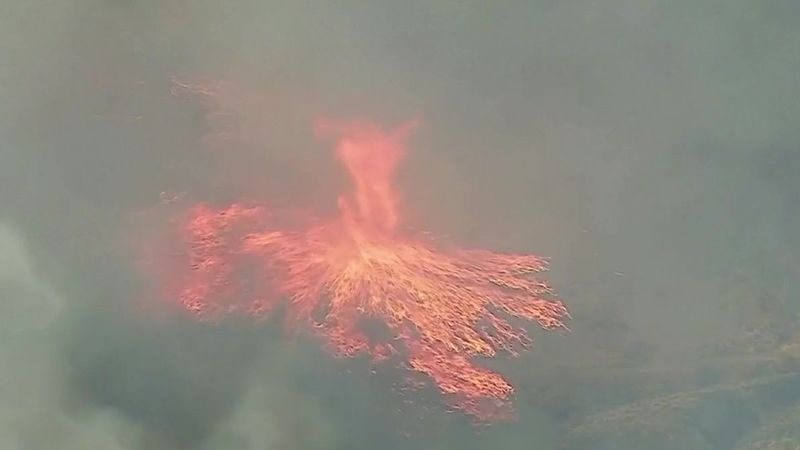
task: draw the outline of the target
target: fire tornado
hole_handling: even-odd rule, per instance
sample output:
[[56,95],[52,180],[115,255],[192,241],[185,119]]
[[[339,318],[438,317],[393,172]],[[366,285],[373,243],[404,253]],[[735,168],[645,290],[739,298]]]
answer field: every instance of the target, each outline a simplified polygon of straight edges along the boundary
[[534,255],[498,253],[480,249],[464,249],[438,243],[397,226],[403,222],[392,175],[407,154],[405,142],[417,123],[411,122],[389,131],[367,121],[343,122],[319,121],[315,126],[317,134],[335,144],[336,156],[348,173],[352,188],[338,196],[338,214],[332,217],[307,218],[288,227],[283,219],[292,212],[274,211],[263,205],[235,204],[222,207],[195,204],[182,221],[178,238],[189,254],[184,271],[162,275],[167,292],[185,309],[205,318],[233,312],[264,317],[279,307],[286,313],[288,326],[316,335],[338,357],[367,355],[376,361],[402,361],[407,370],[426,376],[439,390],[447,403],[481,420],[489,420],[507,411],[515,388],[500,374],[479,365],[476,359],[504,354],[515,355],[532,344],[524,324],[532,322],[547,330],[564,329],[568,311],[560,300],[553,298],[550,288],[533,275],[546,269],[546,261]]

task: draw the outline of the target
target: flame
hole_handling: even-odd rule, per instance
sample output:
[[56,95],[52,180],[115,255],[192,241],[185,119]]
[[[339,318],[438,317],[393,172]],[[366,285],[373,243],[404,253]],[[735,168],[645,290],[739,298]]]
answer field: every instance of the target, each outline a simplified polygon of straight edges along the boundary
[[336,155],[351,177],[352,191],[339,196],[338,216],[310,220],[296,227],[276,226],[276,214],[260,205],[236,204],[221,208],[197,204],[184,220],[181,237],[189,249],[189,268],[172,293],[184,308],[206,318],[236,311],[263,317],[283,303],[292,329],[305,329],[320,337],[337,357],[350,357],[364,353],[376,360],[401,359],[410,371],[429,377],[450,404],[481,420],[499,417],[508,411],[514,388],[503,376],[476,363],[476,357],[493,357],[500,353],[515,355],[530,345],[531,338],[521,324],[527,321],[549,330],[566,328],[567,309],[561,301],[553,298],[549,286],[531,276],[546,269],[546,261],[534,255],[499,253],[442,246],[419,235],[400,231],[399,197],[393,186],[394,171],[406,155],[405,141],[418,124],[415,120],[389,131],[367,121],[340,122],[320,121],[314,126],[319,136],[336,140]]

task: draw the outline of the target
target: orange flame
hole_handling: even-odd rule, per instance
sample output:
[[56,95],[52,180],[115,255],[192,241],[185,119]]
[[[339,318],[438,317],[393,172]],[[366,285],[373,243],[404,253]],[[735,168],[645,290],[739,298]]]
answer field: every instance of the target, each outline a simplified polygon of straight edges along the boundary
[[337,139],[336,154],[349,173],[354,190],[339,197],[339,215],[327,220],[312,220],[295,230],[274,226],[263,208],[236,204],[219,210],[203,205],[194,208],[185,224],[185,242],[190,246],[190,269],[175,293],[184,308],[206,317],[237,310],[256,315],[267,315],[279,301],[284,301],[291,326],[303,326],[322,338],[335,355],[348,357],[364,353],[376,360],[395,358],[405,360],[410,370],[429,376],[450,404],[480,419],[496,418],[507,411],[514,388],[502,375],[475,364],[474,357],[492,357],[501,352],[513,355],[530,344],[530,337],[515,319],[534,322],[546,329],[564,329],[568,311],[562,302],[552,298],[548,285],[530,276],[545,269],[547,263],[537,256],[443,247],[421,237],[399,232],[398,195],[391,182],[395,170],[406,154],[404,141],[417,124],[416,120],[388,132],[374,124],[365,122],[320,122],[315,125],[319,135]]

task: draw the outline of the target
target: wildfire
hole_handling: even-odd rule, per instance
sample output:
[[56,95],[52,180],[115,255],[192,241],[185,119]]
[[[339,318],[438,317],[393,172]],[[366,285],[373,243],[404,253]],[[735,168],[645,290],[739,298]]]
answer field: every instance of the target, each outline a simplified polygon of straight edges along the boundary
[[376,361],[391,359],[404,361],[409,370],[428,376],[452,405],[480,419],[492,419],[507,410],[514,389],[499,373],[477,365],[474,357],[492,357],[500,353],[515,355],[532,341],[520,323],[533,322],[546,329],[562,329],[569,312],[561,301],[554,299],[548,286],[531,275],[546,269],[546,261],[533,255],[496,253],[488,250],[470,250],[443,246],[421,236],[397,229],[401,220],[397,194],[392,185],[394,170],[406,155],[405,140],[417,125],[414,121],[388,132],[369,122],[321,122],[315,127],[320,136],[336,139],[336,155],[351,177],[352,191],[339,196],[337,217],[308,220],[292,228],[276,224],[281,214],[259,205],[235,204],[221,209],[199,204],[191,210],[180,233],[189,250],[189,268],[171,292],[184,308],[206,318],[235,311],[264,317],[280,304],[284,305],[290,326],[317,334],[336,356],[370,355]]

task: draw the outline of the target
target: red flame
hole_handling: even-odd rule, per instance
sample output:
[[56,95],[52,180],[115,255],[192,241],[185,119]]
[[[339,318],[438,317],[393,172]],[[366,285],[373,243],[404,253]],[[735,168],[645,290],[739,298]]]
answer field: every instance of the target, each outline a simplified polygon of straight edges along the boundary
[[[181,240],[189,247],[189,267],[177,284],[166,290],[186,309],[206,318],[236,311],[263,317],[280,303],[285,305],[291,327],[302,327],[323,339],[334,354],[343,358],[365,353],[376,360],[391,358],[406,360],[409,370],[429,376],[450,404],[480,419],[491,419],[507,411],[514,388],[500,374],[476,364],[474,357],[492,357],[501,352],[513,355],[531,343],[527,331],[511,322],[531,321],[546,329],[563,329],[568,313],[562,302],[552,298],[548,286],[530,276],[545,269],[547,263],[537,256],[443,247],[419,236],[397,231],[401,217],[392,178],[396,167],[406,155],[405,140],[417,124],[416,120],[388,132],[369,122],[320,122],[315,125],[319,136],[336,139],[336,154],[350,175],[353,191],[339,196],[339,216],[305,221],[302,225],[289,228],[275,225],[280,214],[270,215],[264,207],[236,204],[219,209],[200,204],[192,209],[182,227]],[[380,334],[369,328],[369,324],[381,324]]]

